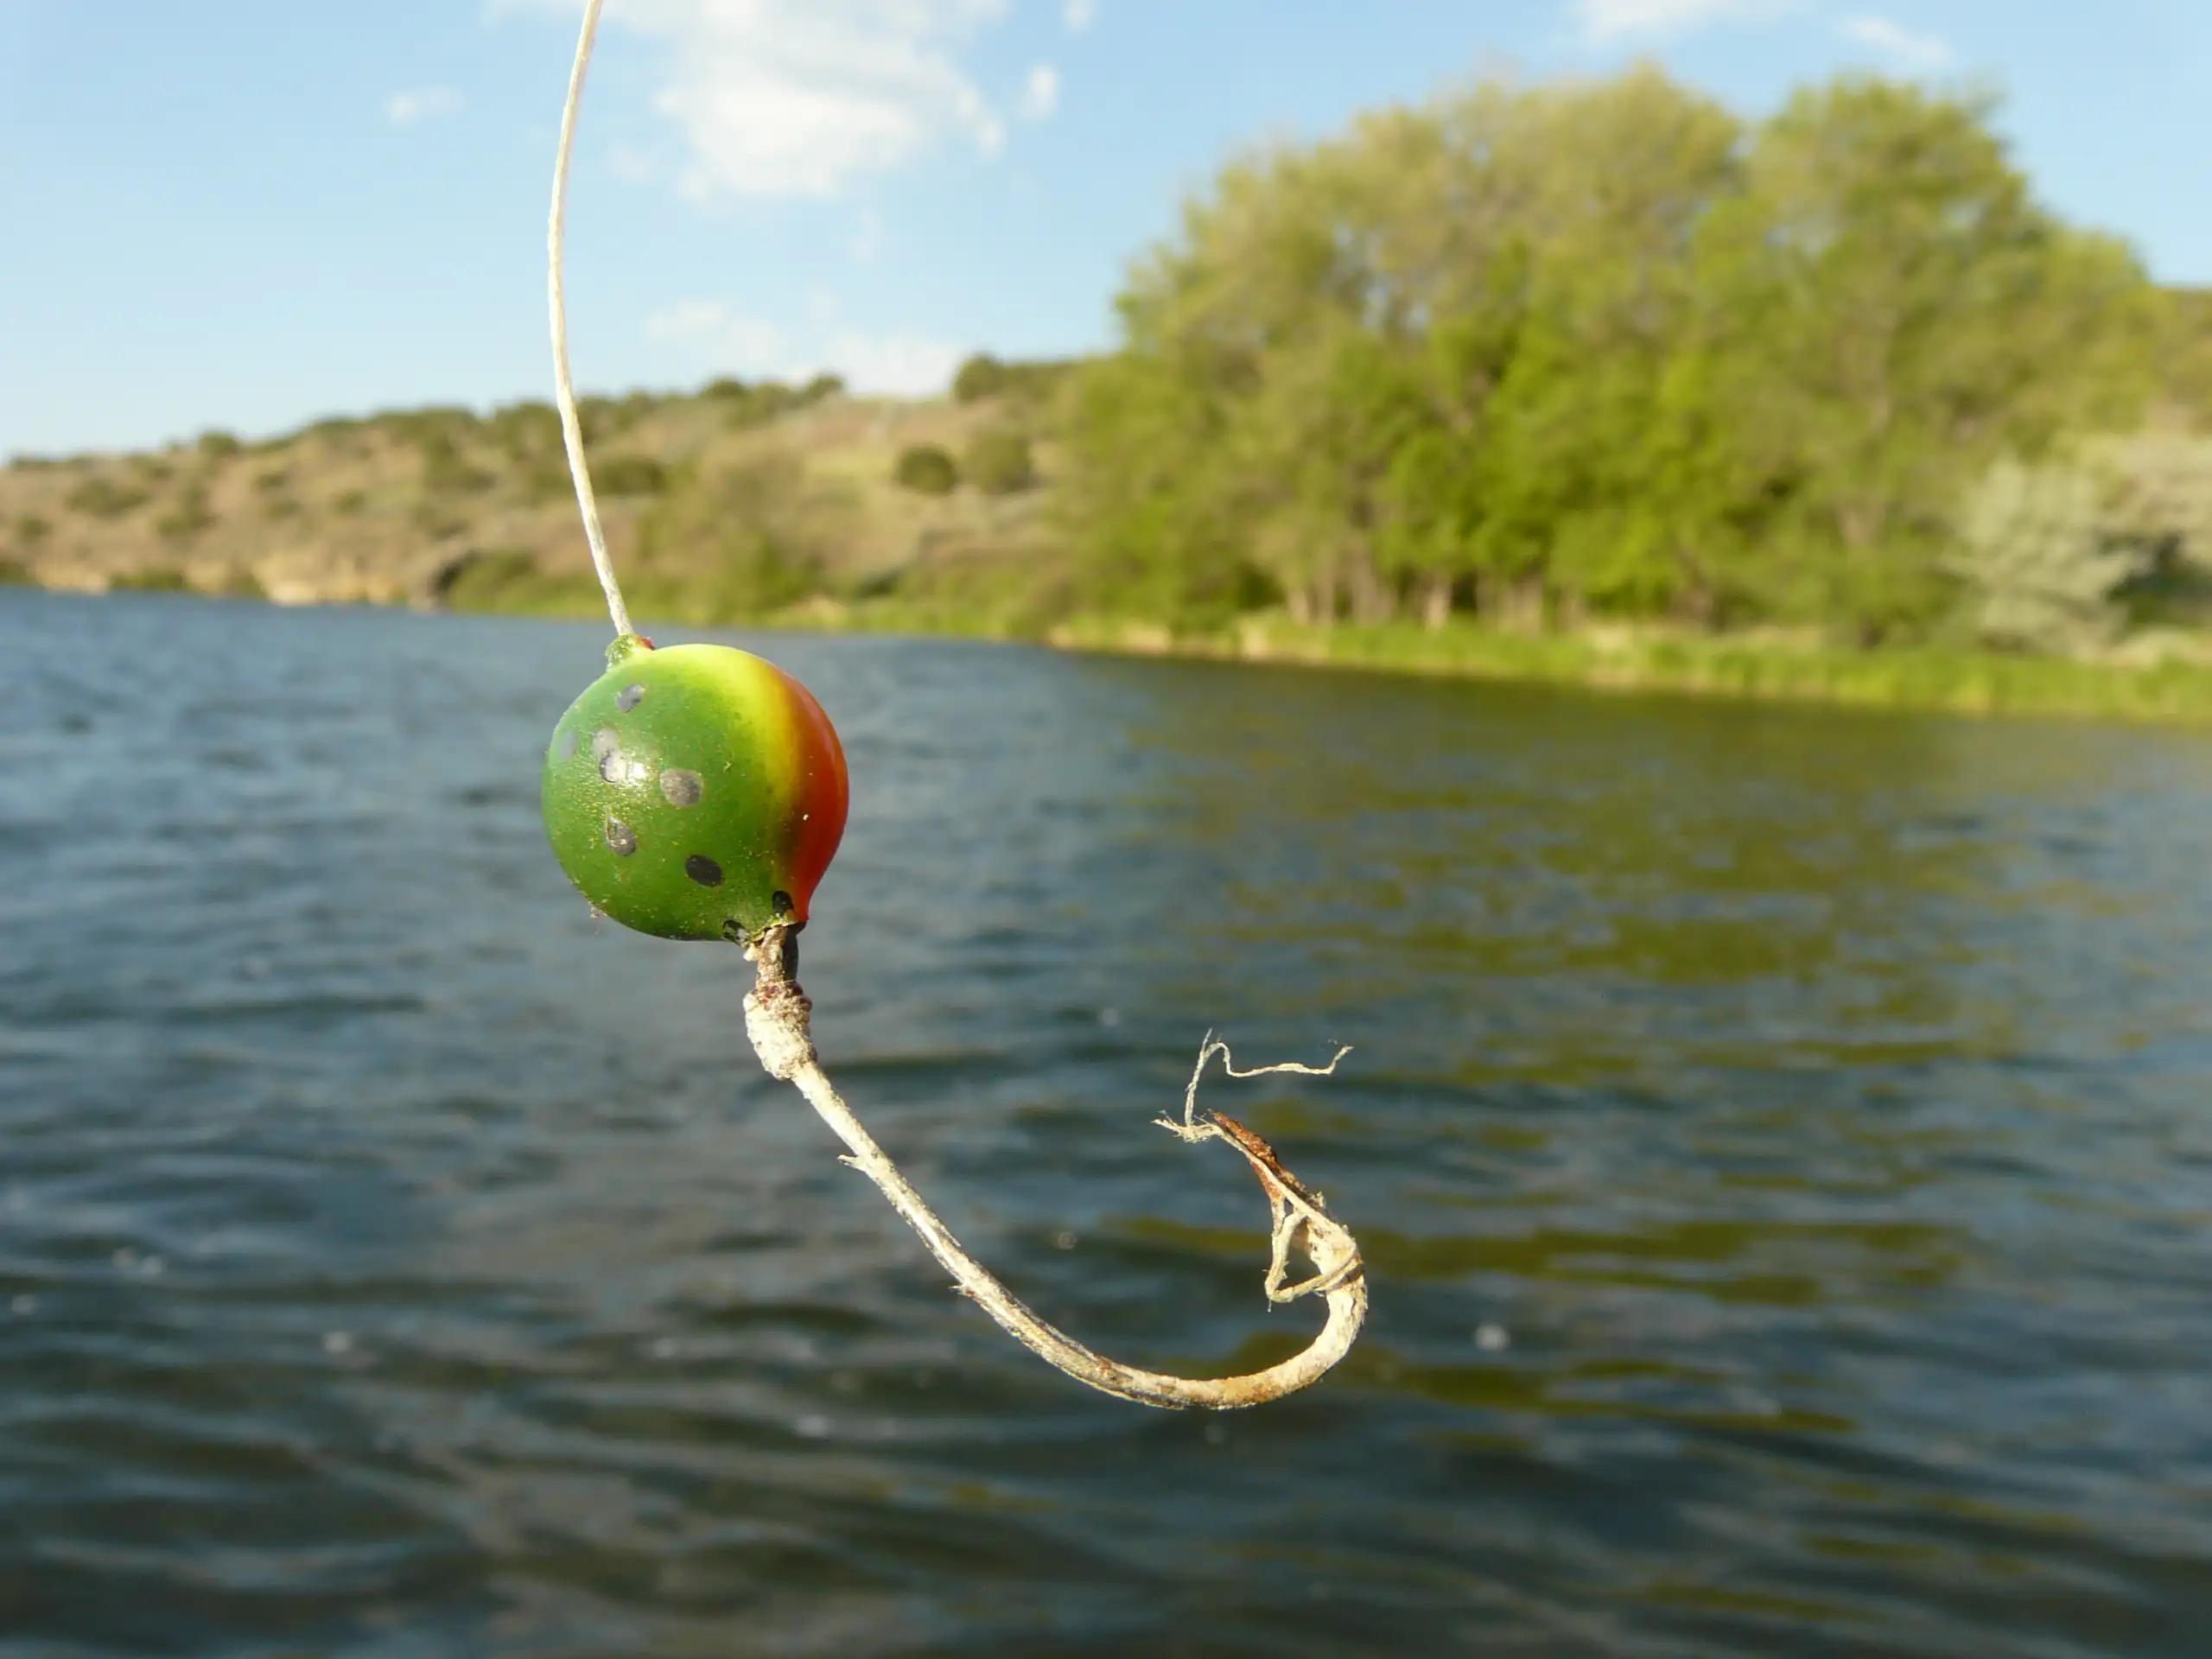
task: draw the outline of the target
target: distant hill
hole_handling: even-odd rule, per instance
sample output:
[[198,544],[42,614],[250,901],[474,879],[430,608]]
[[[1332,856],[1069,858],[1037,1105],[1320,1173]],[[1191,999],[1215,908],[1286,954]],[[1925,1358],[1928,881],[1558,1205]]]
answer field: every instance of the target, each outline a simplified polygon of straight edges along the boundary
[[[952,398],[917,402],[849,397],[830,378],[800,387],[720,379],[696,393],[586,399],[582,416],[610,544],[638,613],[706,623],[753,619],[792,608],[963,611],[967,625],[997,631],[1052,575],[1056,542],[1049,512],[1058,456],[1050,414],[1058,365],[1007,365],[972,359]],[[466,409],[429,408],[320,422],[292,434],[249,444],[219,431],[147,454],[16,458],[0,474],[0,575],[60,589],[170,588],[263,596],[284,604],[356,602],[588,614],[599,607],[553,408],[525,402],[480,416]]]

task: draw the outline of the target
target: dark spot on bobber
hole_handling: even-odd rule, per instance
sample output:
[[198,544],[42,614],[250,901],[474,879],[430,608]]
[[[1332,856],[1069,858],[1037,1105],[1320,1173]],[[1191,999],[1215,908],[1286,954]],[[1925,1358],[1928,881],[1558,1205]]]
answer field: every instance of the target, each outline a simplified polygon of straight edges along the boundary
[[575,755],[579,744],[578,734],[573,729],[567,729],[560,733],[556,745],[556,753],[559,759],[567,760]]
[[796,908],[791,895],[779,889],[772,894],[772,909],[777,916],[781,917],[791,913]]
[[700,885],[711,887],[720,886],[724,879],[721,866],[715,860],[702,855],[693,855],[686,859],[684,868],[688,876]]
[[671,804],[680,808],[696,806],[702,798],[704,783],[697,772],[682,769],[667,769],[661,773],[660,786],[664,797]]
[[605,839],[609,848],[619,855],[626,857],[635,853],[638,844],[636,835],[628,826],[618,819],[608,818],[605,825]]
[[643,684],[633,683],[622,690],[616,699],[618,709],[626,713],[633,710],[646,695],[646,689]]
[[604,780],[611,784],[622,783],[626,777],[626,765],[622,755],[620,737],[612,728],[601,728],[594,735],[594,750],[600,774]]

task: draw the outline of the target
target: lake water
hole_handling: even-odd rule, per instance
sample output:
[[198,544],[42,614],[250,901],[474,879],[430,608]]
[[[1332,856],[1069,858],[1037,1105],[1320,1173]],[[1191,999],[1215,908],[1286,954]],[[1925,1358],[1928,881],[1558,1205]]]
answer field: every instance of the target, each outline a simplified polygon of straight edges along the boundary
[[1042,1312],[1119,1358],[1218,1372],[1287,1352],[1318,1311],[1264,1305],[1265,1209],[1238,1159],[1160,1132],[1210,1025],[1248,1062],[1354,1049],[1337,1077],[1211,1084],[1359,1233],[1375,1314],[1346,1366],[1306,1395],[1229,1418],[1160,1413],[1089,1394],[1010,1345],[963,1299],[743,1040],[738,951],[647,940],[594,920],[551,861],[537,817],[537,758],[556,716],[600,666],[597,627],[11,591],[0,607],[0,1656],[1823,1654],[2202,1655],[2212,1616],[2212,738],[2176,733],[1735,706],[890,640],[734,635],[799,673],[840,723],[854,768],[852,827],[807,931],[804,975],[829,1070],[957,1230]]

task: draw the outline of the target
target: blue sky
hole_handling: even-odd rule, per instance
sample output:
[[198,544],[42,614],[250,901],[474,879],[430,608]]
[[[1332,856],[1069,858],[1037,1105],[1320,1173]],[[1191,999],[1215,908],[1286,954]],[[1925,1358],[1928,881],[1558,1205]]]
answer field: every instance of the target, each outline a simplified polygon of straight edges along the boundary
[[[925,391],[969,350],[1058,355],[1110,340],[1110,297],[1130,257],[1172,227],[1178,201],[1242,143],[1334,130],[1355,111],[1501,66],[1530,77],[1608,71],[1645,54],[1750,114],[1772,108],[1793,85],[1853,66],[2003,91],[2003,125],[2048,203],[2131,239],[2162,280],[2212,283],[2212,0],[611,0],[585,112],[571,207],[572,346],[580,382],[603,391],[834,367],[864,389]],[[258,435],[322,415],[435,402],[484,405],[547,392],[542,231],[554,135],[581,0],[236,0],[225,7],[132,0],[0,0],[0,454],[143,446],[218,426]]]

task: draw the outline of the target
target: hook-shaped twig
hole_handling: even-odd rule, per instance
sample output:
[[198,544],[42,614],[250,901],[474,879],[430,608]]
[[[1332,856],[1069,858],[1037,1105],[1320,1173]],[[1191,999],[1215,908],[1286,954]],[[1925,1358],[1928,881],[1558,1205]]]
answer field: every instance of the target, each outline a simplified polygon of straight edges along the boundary
[[[1238,1071],[1225,1046],[1209,1033],[1186,1095],[1184,1121],[1160,1120],[1186,1142],[1223,1139],[1244,1155],[1268,1198],[1273,1214],[1267,1295],[1279,1304],[1314,1294],[1326,1296],[1330,1313],[1323,1330],[1304,1351],[1261,1372],[1219,1379],[1185,1378],[1122,1364],[1096,1353],[1036,1315],[969,1254],[894,1166],[839,1096],[819,1064],[810,1034],[810,1004],[794,977],[795,939],[791,928],[770,926],[747,952],[757,963],[757,987],[745,1000],[748,1035],[769,1074],[792,1082],[850,1151],[846,1161],[869,1177],[966,1294],[1022,1344],[1077,1381],[1120,1397],[1159,1407],[1230,1409],[1262,1403],[1308,1386],[1348,1352],[1364,1319],[1367,1299],[1358,1247],[1351,1232],[1326,1213],[1322,1199],[1289,1173],[1265,1141],[1236,1121],[1217,1113],[1198,1114],[1196,1099],[1198,1075],[1216,1052],[1234,1077],[1284,1071],[1329,1076],[1345,1049],[1322,1068],[1289,1063]],[[1291,1249],[1300,1247],[1315,1266],[1313,1277],[1286,1287]]]

